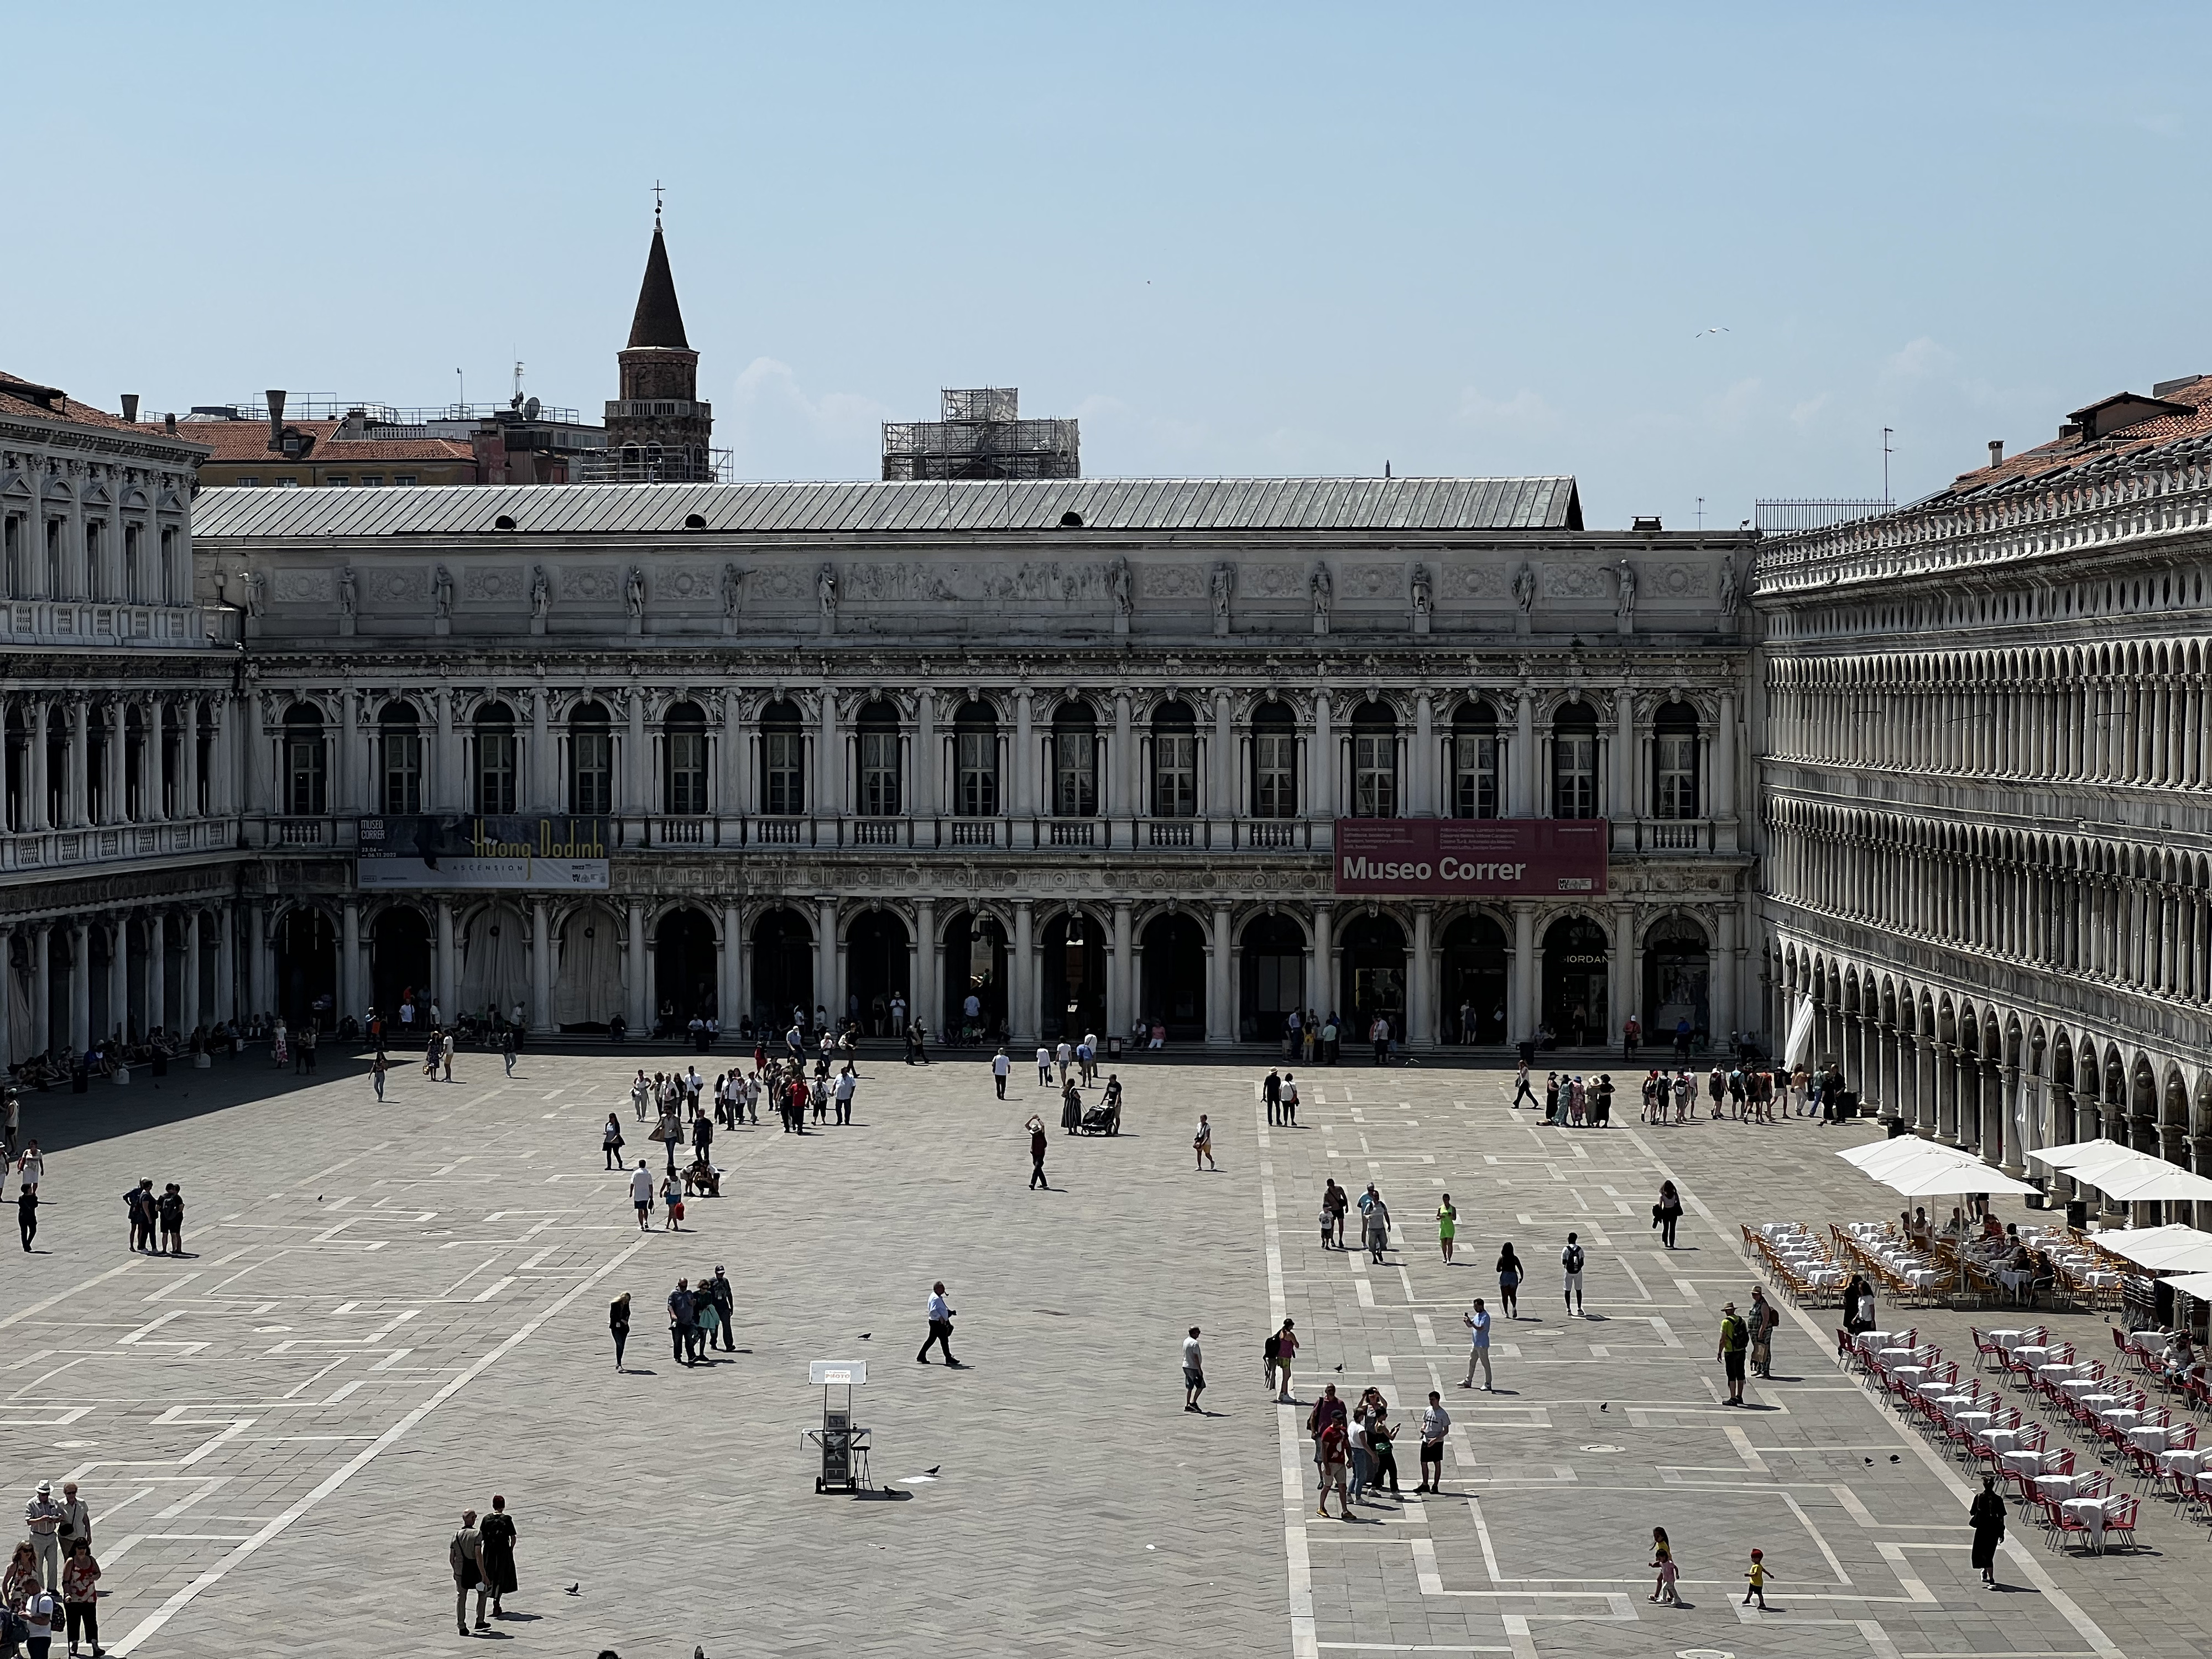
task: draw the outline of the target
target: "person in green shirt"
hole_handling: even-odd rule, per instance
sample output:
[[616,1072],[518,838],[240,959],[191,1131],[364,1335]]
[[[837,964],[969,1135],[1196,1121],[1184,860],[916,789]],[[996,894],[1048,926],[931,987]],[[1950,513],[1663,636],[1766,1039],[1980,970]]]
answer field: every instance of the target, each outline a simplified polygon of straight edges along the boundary
[[1746,1354],[1750,1337],[1747,1324],[1738,1314],[1734,1302],[1724,1304],[1717,1357],[1723,1363],[1730,1392],[1725,1404],[1741,1406],[1745,1403],[1743,1397],[1746,1372]]
[[1449,1193],[1444,1193],[1437,1213],[1442,1259],[1447,1265],[1452,1261],[1456,1222],[1456,1212]]

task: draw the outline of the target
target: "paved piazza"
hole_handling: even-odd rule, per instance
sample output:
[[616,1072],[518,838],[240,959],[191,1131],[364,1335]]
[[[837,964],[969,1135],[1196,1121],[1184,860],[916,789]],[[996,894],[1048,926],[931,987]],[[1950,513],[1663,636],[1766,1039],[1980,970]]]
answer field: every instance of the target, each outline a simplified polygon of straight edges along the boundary
[[[1786,1322],[1753,1411],[1722,1407],[1712,1350],[1720,1304],[1751,1289],[1738,1223],[1880,1216],[1895,1206],[1829,1154],[1844,1135],[1811,1126],[1547,1131],[1507,1109],[1508,1073],[1446,1067],[1311,1073],[1299,1129],[1266,1130],[1250,1065],[1133,1065],[1123,1136],[1050,1143],[1051,1194],[1030,1194],[1022,1118],[1050,1098],[1022,1077],[1004,1106],[972,1058],[918,1071],[871,1059],[853,1127],[793,1139],[771,1126],[720,1137],[727,1197],[694,1202],[685,1236],[640,1236],[598,1134],[611,1104],[635,1136],[624,1080],[662,1050],[525,1055],[510,1081],[492,1055],[465,1054],[450,1085],[396,1069],[382,1108],[357,1071],[309,1084],[245,1062],[91,1096],[32,1095],[25,1117],[52,1152],[38,1255],[14,1253],[0,1328],[0,1464],[12,1504],[40,1477],[82,1482],[106,1574],[103,1631],[117,1653],[414,1655],[451,1643],[445,1547],[460,1509],[503,1492],[520,1523],[521,1589],[495,1638],[545,1655],[1180,1652],[1844,1655],[2182,1656],[2212,1651],[2185,1585],[2205,1557],[2204,1530],[2148,1499],[2139,1554],[2062,1559],[2020,1530],[1993,1595],[1972,1583],[1961,1479],[1832,1364],[1826,1316]],[[1260,1340],[1286,1311],[1305,1335],[1297,1390],[1380,1383],[1403,1419],[1441,1381],[1455,1419],[1442,1498],[1358,1508],[1357,1524],[1316,1518],[1300,1411],[1272,1407],[1260,1385]],[[860,1400],[885,1498],[816,1497],[803,1434],[820,1409],[805,1362],[858,1354],[872,1363]],[[723,1263],[739,1285],[739,1352],[693,1372],[671,1364],[657,1309],[673,1280]],[[1497,1397],[1461,1393],[1461,1313],[1509,1237],[1532,1264],[1522,1322],[1499,1328]],[[1388,1267],[1318,1249],[1316,1194],[1325,1176],[1379,1181],[1403,1226]],[[182,1182],[190,1203],[185,1261],[130,1257],[119,1195],[139,1176]],[[951,1284],[963,1371],[915,1364],[929,1280]],[[1562,1320],[1551,1264],[1569,1227],[1589,1246],[1589,1321]],[[1686,1609],[1649,1605],[1648,1539],[1661,1523],[1678,1543]],[[1189,1323],[1206,1328],[1211,1415],[1182,1413],[1177,1345]],[[1690,1203],[1679,1253],[1658,1249],[1648,1205],[1668,1172]],[[638,1304],[630,1373],[612,1369],[605,1309],[621,1289]],[[1426,1218],[1447,1187],[1462,1209],[1462,1266],[1442,1266]],[[1741,1573],[1755,1545],[1774,1572],[1770,1613],[1741,1609]],[[1192,1171],[1189,1133],[1200,1109],[1216,1122],[1219,1174]],[[1912,1321],[1961,1352],[1964,1320],[1923,1312]],[[2100,1316],[2055,1320],[2081,1342],[2104,1341]]]

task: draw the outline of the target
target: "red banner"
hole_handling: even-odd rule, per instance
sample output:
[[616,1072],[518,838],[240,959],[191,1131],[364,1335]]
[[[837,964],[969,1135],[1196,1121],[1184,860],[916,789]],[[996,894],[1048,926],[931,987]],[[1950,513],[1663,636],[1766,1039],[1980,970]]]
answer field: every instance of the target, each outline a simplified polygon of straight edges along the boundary
[[1341,819],[1335,822],[1334,890],[1338,894],[1428,896],[1602,896],[1607,892],[1608,823],[1603,820],[1492,819]]

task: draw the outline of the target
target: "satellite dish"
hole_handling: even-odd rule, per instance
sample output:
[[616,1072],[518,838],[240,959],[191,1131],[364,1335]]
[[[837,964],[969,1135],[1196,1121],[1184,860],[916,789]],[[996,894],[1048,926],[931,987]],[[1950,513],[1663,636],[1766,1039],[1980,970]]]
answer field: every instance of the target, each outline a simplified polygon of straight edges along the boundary
[[526,419],[535,422],[539,416],[542,406],[539,398],[533,396],[527,399],[524,406],[523,412]]

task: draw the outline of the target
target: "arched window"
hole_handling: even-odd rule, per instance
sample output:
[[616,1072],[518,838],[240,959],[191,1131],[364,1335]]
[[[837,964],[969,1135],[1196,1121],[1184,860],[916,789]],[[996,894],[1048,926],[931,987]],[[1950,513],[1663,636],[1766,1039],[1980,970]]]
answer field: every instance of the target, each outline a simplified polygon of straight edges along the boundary
[[857,721],[860,766],[860,815],[872,817],[899,817],[902,808],[899,719],[897,708],[887,700],[876,700],[863,708]]
[[1555,719],[1553,742],[1553,817],[1556,818],[1593,818],[1598,815],[1597,766],[1598,738],[1595,712],[1590,705],[1579,702],[1565,706]]
[[475,718],[475,811],[483,816],[511,815],[517,811],[517,743],[514,714],[505,704],[495,702],[483,706]]
[[568,722],[568,804],[570,813],[579,816],[607,816],[613,811],[612,729],[610,714],[603,705],[594,701],[582,703],[571,713]]
[[1353,757],[1353,817],[1389,818],[1397,815],[1396,719],[1388,706],[1374,700],[1362,704],[1353,714],[1352,723]]
[[772,817],[799,817],[805,812],[805,750],[802,725],[799,709],[787,699],[767,704],[761,715],[762,793],[763,812]]
[[1197,811],[1196,719],[1188,704],[1176,700],[1164,704],[1155,713],[1152,724],[1152,816],[1162,818],[1195,817]]
[[1099,746],[1095,714],[1088,702],[1077,701],[1064,704],[1055,713],[1052,732],[1054,791],[1053,812],[1061,817],[1095,817],[1098,811],[1097,765]]
[[1658,710],[1655,720],[1653,759],[1653,809],[1656,818],[1686,819],[1698,817],[1698,722],[1695,708],[1686,702],[1669,702]]
[[422,813],[422,754],[419,714],[410,703],[395,700],[384,705],[378,716],[382,811],[392,816],[414,816]]
[[685,700],[670,707],[664,721],[663,811],[672,816],[702,816],[708,812],[708,740],[704,714],[696,704]]
[[964,817],[994,817],[999,815],[1000,798],[996,720],[991,708],[981,702],[972,701],[963,705],[956,717],[954,729],[955,815]]
[[1298,810],[1296,722],[1290,708],[1273,699],[1258,706],[1252,717],[1253,763],[1252,815],[1260,819],[1288,819],[1297,816]]
[[1451,816],[1462,818],[1493,818],[1499,816],[1498,725],[1495,711],[1486,700],[1471,699],[1462,703],[1454,715],[1450,741]]
[[323,717],[319,711],[306,704],[295,704],[286,713],[283,725],[286,811],[291,816],[319,816],[326,811],[326,752]]

